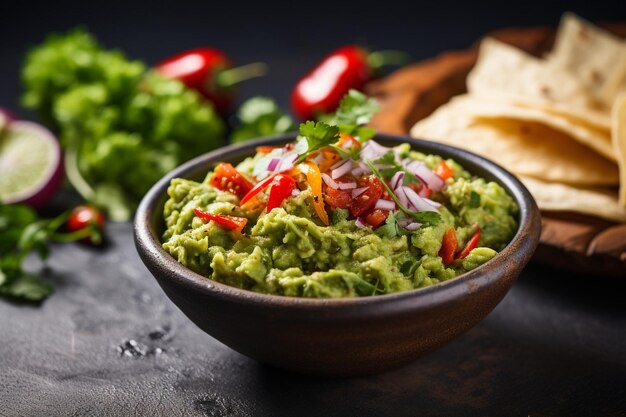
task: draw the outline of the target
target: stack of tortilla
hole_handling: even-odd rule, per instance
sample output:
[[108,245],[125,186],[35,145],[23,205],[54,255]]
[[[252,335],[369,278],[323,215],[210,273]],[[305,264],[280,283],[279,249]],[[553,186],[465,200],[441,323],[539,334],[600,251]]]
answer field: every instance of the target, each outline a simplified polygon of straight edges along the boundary
[[489,38],[481,43],[478,61],[467,79],[467,94],[455,97],[428,117],[418,122],[411,130],[411,136],[442,142],[478,153],[500,164],[520,177],[533,195],[542,210],[577,212],[619,222],[626,222],[626,41],[612,35],[572,14],[565,14],[562,19],[552,51],[543,58],[537,58],[511,46]]

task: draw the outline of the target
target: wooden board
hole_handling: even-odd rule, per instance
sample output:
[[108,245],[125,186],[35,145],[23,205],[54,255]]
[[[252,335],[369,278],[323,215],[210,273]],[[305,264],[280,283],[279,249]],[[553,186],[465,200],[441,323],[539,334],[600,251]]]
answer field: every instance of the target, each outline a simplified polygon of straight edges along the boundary
[[[466,92],[465,81],[468,73],[476,62],[479,42],[466,50],[445,52],[434,58],[407,66],[382,79],[370,83],[366,89],[367,93],[377,98],[381,104],[381,109],[372,122],[372,126],[381,132],[395,134],[407,134],[412,126],[419,120],[426,117],[452,97]],[[542,221],[543,227],[540,245],[535,255],[537,261],[581,274],[596,274],[626,277],[626,225],[615,223],[592,217],[570,213],[544,212]],[[548,27],[520,28],[513,28],[496,31],[487,35],[516,46],[538,57],[552,48],[556,29]],[[626,37],[626,23],[620,24],[599,24],[619,36]]]

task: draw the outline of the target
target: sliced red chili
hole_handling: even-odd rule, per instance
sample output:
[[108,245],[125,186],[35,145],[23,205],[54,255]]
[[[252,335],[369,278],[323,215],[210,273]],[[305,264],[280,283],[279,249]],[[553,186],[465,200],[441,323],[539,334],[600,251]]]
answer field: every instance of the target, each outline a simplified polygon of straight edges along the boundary
[[459,259],[463,259],[467,256],[468,256],[471,251],[477,247],[480,239],[480,228],[478,228],[478,229],[475,233],[468,241],[464,249],[459,253],[458,254],[456,258]]
[[285,199],[289,197],[294,189],[296,185],[296,181],[292,178],[285,175],[279,174],[275,175],[270,185],[269,195],[266,209],[268,213],[273,209],[279,207]]
[[214,221],[223,228],[227,230],[232,230],[236,232],[241,232],[247,223],[247,219],[242,217],[228,215],[222,214],[215,214],[211,213],[195,208],[194,212],[198,217],[202,218],[205,222]]
[[450,227],[445,233],[443,237],[442,244],[441,249],[440,247],[439,255],[442,259],[443,264],[447,265],[451,264],[454,260],[454,256],[458,245],[458,241],[454,227]]
[[253,184],[249,181],[229,163],[221,163],[214,169],[214,174],[210,181],[210,185],[211,185],[221,190],[230,192],[236,195],[240,198],[247,194],[253,187]]
[[276,175],[276,174],[268,177],[259,182],[255,185],[241,198],[240,203],[241,206],[245,205],[245,204],[263,190],[268,187]]

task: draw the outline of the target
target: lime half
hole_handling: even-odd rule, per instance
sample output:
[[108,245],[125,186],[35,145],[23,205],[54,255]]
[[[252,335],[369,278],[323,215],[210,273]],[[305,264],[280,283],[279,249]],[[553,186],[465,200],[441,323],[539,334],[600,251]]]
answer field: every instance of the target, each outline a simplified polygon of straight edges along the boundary
[[58,141],[50,131],[36,123],[25,121],[16,121],[9,124],[0,134],[0,202],[9,204],[14,203],[24,203],[36,206],[44,205],[56,192],[61,182],[63,173],[61,148]]

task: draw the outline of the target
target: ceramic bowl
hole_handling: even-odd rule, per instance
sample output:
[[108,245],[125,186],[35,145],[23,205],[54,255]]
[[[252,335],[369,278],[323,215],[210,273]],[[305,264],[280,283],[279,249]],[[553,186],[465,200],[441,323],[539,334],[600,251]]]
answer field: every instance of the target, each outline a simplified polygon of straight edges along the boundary
[[453,279],[433,286],[401,293],[360,298],[330,299],[309,299],[261,294],[228,286],[202,276],[181,265],[161,247],[160,238],[164,229],[163,210],[169,180],[178,177],[200,180],[220,161],[236,163],[255,152],[255,147],[262,145],[278,145],[294,140],[293,134],[224,147],[198,157],[177,168],[154,185],[143,199],[137,211],[134,225],[135,241],[140,257],[167,295],[190,320],[207,333],[236,351],[269,365],[304,373],[332,376],[351,376],[378,373],[409,363],[458,337],[478,323],[500,302],[531,257],[538,243],[540,232],[540,215],[535,202],[524,186],[511,174],[496,164],[474,154],[446,145],[399,136],[378,135],[375,139],[386,146],[407,142],[416,150],[454,159],[472,173],[502,185],[519,205],[519,229],[510,243],[494,258],[478,268]]

